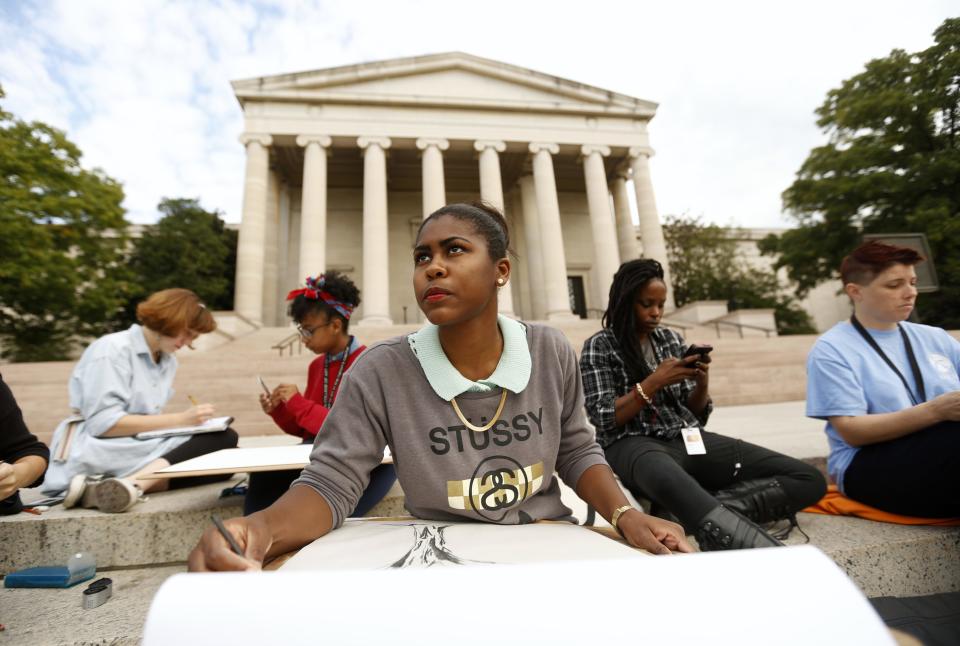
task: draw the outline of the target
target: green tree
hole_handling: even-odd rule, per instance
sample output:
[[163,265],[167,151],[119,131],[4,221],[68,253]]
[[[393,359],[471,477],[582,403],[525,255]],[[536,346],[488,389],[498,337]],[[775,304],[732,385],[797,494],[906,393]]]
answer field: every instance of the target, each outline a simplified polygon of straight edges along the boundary
[[[81,151],[59,130],[40,122],[26,122],[0,109],[0,342],[3,356],[16,362],[67,359],[79,338],[99,335],[112,328],[118,319],[129,288],[124,256],[126,223],[121,204],[124,196],[120,184],[98,169],[88,170],[81,167]],[[5,96],[0,87],[0,100]]]
[[162,215],[156,225],[146,228],[141,238],[136,241],[130,264],[138,279],[139,289],[128,307],[131,316],[137,300],[155,291],[173,287],[189,288],[199,295],[211,309],[232,309],[237,233],[226,228],[218,212],[204,210],[196,199],[164,198],[157,206]]
[[676,304],[680,306],[696,300],[724,300],[730,310],[754,308],[774,308],[778,334],[807,334],[816,332],[809,317],[792,296],[784,292],[775,272],[751,266],[739,251],[736,236],[731,236],[729,230],[712,224],[704,224],[701,217],[667,216],[664,229]]
[[783,196],[785,210],[800,225],[779,238],[768,238],[760,244],[764,253],[778,254],[777,266],[786,267],[801,296],[822,281],[836,277],[842,258],[859,243],[863,233],[919,232],[927,234],[941,287],[939,292],[921,297],[917,311],[923,321],[948,328],[960,328],[960,19],[948,19],[934,32],[935,45],[916,54],[894,49],[889,56],[867,62],[865,70],[829,92],[824,103],[817,110],[818,124],[828,137],[827,143],[812,150]]

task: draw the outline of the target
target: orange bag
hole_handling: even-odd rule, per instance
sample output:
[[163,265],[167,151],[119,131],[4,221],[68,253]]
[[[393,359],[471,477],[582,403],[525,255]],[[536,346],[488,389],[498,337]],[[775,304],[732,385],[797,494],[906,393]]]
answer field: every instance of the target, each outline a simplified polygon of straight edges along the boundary
[[832,515],[852,516],[876,521],[906,525],[960,526],[960,518],[925,518],[899,515],[883,511],[849,498],[840,493],[836,485],[830,484],[826,494],[818,503],[803,510],[805,512]]

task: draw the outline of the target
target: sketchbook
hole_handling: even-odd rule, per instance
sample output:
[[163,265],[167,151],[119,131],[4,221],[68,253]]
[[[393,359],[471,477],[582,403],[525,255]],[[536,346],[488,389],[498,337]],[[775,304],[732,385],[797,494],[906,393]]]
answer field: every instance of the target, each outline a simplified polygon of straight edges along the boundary
[[212,418],[200,425],[160,429],[138,433],[133,437],[142,440],[171,437],[175,436],[190,435],[222,431],[227,429],[234,419],[233,417],[226,416],[220,417]]
[[[313,448],[313,444],[296,444],[290,445],[223,449],[175,464],[143,477],[150,479],[240,473],[302,469],[310,462],[310,454]],[[385,452],[383,462],[391,464],[392,460],[388,448]]]

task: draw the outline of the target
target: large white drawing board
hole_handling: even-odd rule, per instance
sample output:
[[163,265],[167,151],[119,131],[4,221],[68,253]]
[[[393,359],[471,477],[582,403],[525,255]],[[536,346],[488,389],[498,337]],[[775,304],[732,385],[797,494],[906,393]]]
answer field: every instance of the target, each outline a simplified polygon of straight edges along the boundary
[[[170,466],[143,477],[152,479],[239,473],[301,469],[309,463],[313,444],[297,444],[291,445],[224,449],[184,461]],[[393,462],[388,448],[384,457],[384,462]]]
[[365,645],[452,644],[467,646],[522,642],[559,645],[617,644],[806,645],[894,644],[890,634],[859,590],[825,554],[809,546],[675,556],[452,567],[327,570],[287,570],[254,573],[178,574],[168,579],[156,594],[148,614],[143,637],[144,646],[176,644],[311,644]]

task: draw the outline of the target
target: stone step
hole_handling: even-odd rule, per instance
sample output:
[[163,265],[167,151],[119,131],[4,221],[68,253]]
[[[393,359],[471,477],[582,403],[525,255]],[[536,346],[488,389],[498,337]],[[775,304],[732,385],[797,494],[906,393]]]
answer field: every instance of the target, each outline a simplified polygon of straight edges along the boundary
[[[218,499],[220,490],[231,483],[227,482],[152,495],[128,513],[106,514],[95,510],[54,508],[40,516],[23,514],[0,519],[0,544],[13,547],[0,555],[0,574],[35,565],[57,563],[70,553],[80,550],[94,553],[100,569],[127,567],[147,567],[183,562],[215,512],[226,518],[241,514],[242,501],[238,498]],[[799,514],[800,526],[812,543],[827,552],[857,583],[868,596],[906,596],[960,590],[960,528],[893,525],[854,518]],[[392,516],[404,514],[402,488],[397,485],[368,516]],[[565,488],[564,499],[579,518],[584,516],[585,506]],[[799,545],[805,541],[802,534],[795,530],[786,543]]]
[[[187,555],[209,523],[213,512],[227,518],[242,515],[242,497],[219,498],[221,490],[243,479],[238,476],[230,481],[153,494],[124,514],[109,514],[92,509],[53,507],[39,516],[24,513],[0,518],[0,545],[5,546],[0,556],[0,574],[36,565],[61,563],[70,554],[77,551],[91,552],[97,558],[98,568],[145,567],[185,561]],[[371,516],[392,516],[404,514],[402,489],[396,484],[383,500],[370,511]]]
[[5,548],[0,554],[0,572],[5,573],[27,567],[62,563],[74,551],[90,552],[96,557],[98,568],[139,567],[182,562],[210,520],[211,514],[216,513],[225,518],[241,515],[243,501],[237,497],[219,500],[219,492],[231,482],[225,482],[151,495],[128,512],[120,514],[108,514],[96,510],[76,508],[64,509],[59,504],[39,516],[24,513],[0,519],[0,542]]
[[707,422],[707,430],[726,436],[742,439],[798,459],[824,459],[830,452],[822,421],[805,417],[805,401],[799,400],[739,406],[717,406]]
[[[799,513],[798,520],[800,527],[810,538],[810,543],[824,551],[857,585],[867,597],[885,596],[905,597],[960,591],[960,527],[909,526],[891,524],[856,518],[807,513]],[[805,544],[805,538],[795,530],[785,542],[789,545]]]
[[5,629],[2,635],[3,641],[22,646],[47,646],[51,644],[131,646],[140,644],[147,614],[154,596],[164,581],[172,575],[186,571],[185,563],[145,568],[98,571],[97,578],[105,576],[112,580],[112,596],[103,606],[87,610],[82,608],[82,592],[87,584],[82,583],[68,589],[0,589],[0,606]]
[[[213,403],[219,411],[235,416],[235,429],[243,436],[279,433],[271,420],[260,412],[257,396],[259,389],[255,379],[258,374],[272,387],[279,383],[293,383],[305,388],[307,367],[314,357],[306,350],[299,355],[281,357],[269,346],[290,333],[292,328],[264,328],[206,352],[180,352],[180,367],[175,384],[176,394],[168,406],[169,411],[188,407],[188,394]],[[807,353],[817,338],[814,334],[783,337],[718,340],[715,345],[711,375],[711,395],[718,406],[772,403],[804,399],[806,384],[805,365]],[[71,361],[3,365],[3,379],[9,384],[22,408],[29,428],[44,441],[49,442],[57,423],[68,414],[68,380],[74,365]],[[560,327],[579,353],[585,339],[599,329],[599,321],[589,320],[565,324]],[[368,344],[416,329],[416,325],[368,328],[353,330]],[[960,330],[953,333],[960,340]]]

